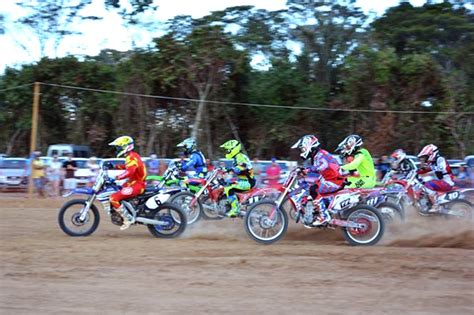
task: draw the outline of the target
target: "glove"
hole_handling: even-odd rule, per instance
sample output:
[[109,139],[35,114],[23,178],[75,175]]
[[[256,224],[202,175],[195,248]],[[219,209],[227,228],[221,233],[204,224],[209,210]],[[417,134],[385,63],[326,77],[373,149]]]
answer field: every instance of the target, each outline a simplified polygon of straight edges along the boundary
[[301,175],[306,175],[309,171],[309,170],[303,167],[298,167],[297,169],[297,173]]
[[346,175],[350,174],[350,172],[342,169],[339,170],[339,171],[342,176],[348,176]]
[[219,166],[219,168],[222,172],[227,173],[229,172],[229,168],[228,170],[225,166]]
[[177,169],[181,170],[182,164],[180,161],[176,161],[175,160],[174,165]]
[[108,177],[105,179],[105,183],[108,184],[113,184],[115,183],[115,179],[113,178]]
[[112,163],[110,162],[106,162],[103,164],[103,168],[108,169],[114,169],[114,167]]

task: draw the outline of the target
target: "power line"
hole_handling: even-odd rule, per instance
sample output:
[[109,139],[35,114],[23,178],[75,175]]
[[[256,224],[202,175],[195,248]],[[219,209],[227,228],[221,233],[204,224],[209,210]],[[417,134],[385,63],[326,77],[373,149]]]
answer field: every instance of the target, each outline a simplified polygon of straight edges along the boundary
[[[393,110],[381,110],[359,109],[337,108],[319,108],[303,106],[290,106],[286,105],[264,104],[250,103],[232,102],[208,100],[203,100],[188,98],[173,97],[157,95],[152,95],[136,93],[124,92],[100,89],[89,88],[76,86],[38,82],[41,84],[47,86],[59,87],[63,88],[95,92],[131,96],[135,96],[149,98],[168,100],[192,102],[202,102],[211,104],[230,105],[254,107],[262,107],[280,109],[292,109],[301,110],[324,111],[354,112],[377,113],[411,114],[457,114],[472,115],[474,112],[470,111],[466,112],[444,111],[413,111],[405,110],[401,111]],[[27,85],[33,84],[31,83]]]
[[22,88],[33,85],[33,83],[30,83],[26,84],[18,86],[13,87],[0,90],[0,92],[4,92],[5,91],[17,89]]

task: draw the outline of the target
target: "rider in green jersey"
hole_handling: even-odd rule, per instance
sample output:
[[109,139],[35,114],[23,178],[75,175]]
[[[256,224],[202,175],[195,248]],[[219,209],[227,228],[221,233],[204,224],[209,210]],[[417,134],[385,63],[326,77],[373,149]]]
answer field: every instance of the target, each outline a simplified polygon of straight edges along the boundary
[[241,145],[239,141],[235,140],[230,140],[219,146],[226,151],[226,159],[233,159],[233,165],[231,170],[237,177],[235,181],[225,187],[224,190],[231,208],[231,209],[227,214],[228,217],[236,217],[240,212],[240,205],[237,197],[236,192],[248,191],[255,186],[255,181],[253,168],[248,156],[241,152]]
[[350,184],[345,186],[347,188],[373,188],[376,183],[376,173],[373,160],[368,150],[361,148],[363,141],[361,137],[357,135],[350,135],[341,142],[336,150],[341,152],[341,157],[353,157],[352,161],[342,166],[341,169],[349,172],[356,171],[359,175],[358,177],[352,176],[347,178]]

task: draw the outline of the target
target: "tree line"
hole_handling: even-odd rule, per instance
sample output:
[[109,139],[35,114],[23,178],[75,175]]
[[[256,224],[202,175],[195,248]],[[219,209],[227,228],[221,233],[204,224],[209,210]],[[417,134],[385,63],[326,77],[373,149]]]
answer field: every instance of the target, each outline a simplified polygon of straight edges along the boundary
[[[240,139],[249,155],[264,158],[296,158],[289,148],[302,134],[315,133],[330,152],[346,135],[356,133],[364,137],[367,147],[376,155],[387,154],[399,147],[416,154],[424,144],[436,143],[447,156],[460,157],[474,152],[473,122],[474,96],[474,14],[459,1],[426,4],[418,8],[405,1],[387,10],[383,16],[371,20],[351,1],[288,0],[286,10],[269,11],[248,6],[231,7],[197,19],[187,16],[178,16],[166,22],[164,35],[156,36],[146,48],[136,48],[123,52],[106,49],[96,56],[52,58],[47,57],[18,69],[8,67],[0,79],[0,115],[0,151],[16,155],[27,155],[31,121],[32,88],[6,89],[37,81],[56,85],[41,85],[41,95],[38,145],[44,152],[51,143],[89,144],[96,155],[111,155],[107,143],[124,133],[135,138],[138,151],[143,155],[175,156],[177,143],[186,137],[195,136],[205,154],[212,158],[223,156],[217,147],[230,138]],[[138,15],[149,10],[160,10],[149,1],[137,1],[141,6],[132,12],[122,12],[127,23],[139,24]],[[84,87],[92,89],[126,92],[122,94],[68,88],[57,85]],[[234,103],[278,105],[274,107],[238,105]],[[38,15],[44,25],[50,23],[47,15]],[[118,1],[105,1],[110,6],[118,6]],[[166,96],[170,98],[145,97],[141,95]],[[253,65],[259,57],[264,65]]]

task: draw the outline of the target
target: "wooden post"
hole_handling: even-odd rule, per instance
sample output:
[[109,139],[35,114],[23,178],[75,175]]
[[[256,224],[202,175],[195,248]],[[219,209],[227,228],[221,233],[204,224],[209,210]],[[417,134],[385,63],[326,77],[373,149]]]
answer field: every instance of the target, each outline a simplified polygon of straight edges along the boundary
[[33,194],[32,168],[32,164],[33,160],[31,160],[33,154],[36,150],[37,130],[38,122],[39,100],[40,96],[40,83],[35,81],[34,86],[33,100],[32,111],[32,125],[31,129],[30,148],[30,166],[29,164],[30,171],[28,185],[28,194],[29,198],[32,198]]

